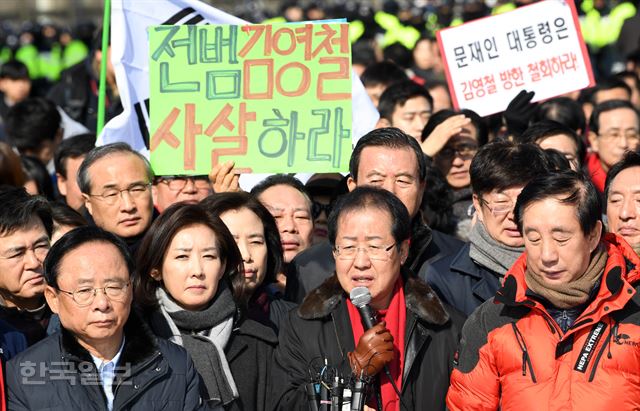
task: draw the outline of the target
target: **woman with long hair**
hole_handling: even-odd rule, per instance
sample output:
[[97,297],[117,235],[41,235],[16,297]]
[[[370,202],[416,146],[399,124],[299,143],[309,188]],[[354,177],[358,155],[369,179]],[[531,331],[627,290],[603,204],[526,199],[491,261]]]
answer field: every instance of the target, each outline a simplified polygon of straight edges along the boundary
[[138,275],[135,281],[135,299],[142,309],[154,333],[182,346],[189,352],[202,379],[203,396],[211,406],[223,406],[225,410],[264,410],[267,406],[268,378],[272,355],[277,339],[272,330],[242,316],[233,297],[231,281],[243,267],[240,253],[231,234],[220,219],[207,214],[200,205],[179,203],[169,207],[156,219],[141,242],[137,257]]
[[241,253],[243,264],[243,271],[238,273],[231,279],[234,295],[241,304],[242,309],[246,310],[248,317],[272,328],[277,331],[281,321],[294,305],[283,301],[276,285],[276,275],[283,270],[284,257],[277,225],[272,215],[253,195],[243,192],[215,194],[207,198],[201,203],[208,213],[214,216],[219,216],[231,233]]

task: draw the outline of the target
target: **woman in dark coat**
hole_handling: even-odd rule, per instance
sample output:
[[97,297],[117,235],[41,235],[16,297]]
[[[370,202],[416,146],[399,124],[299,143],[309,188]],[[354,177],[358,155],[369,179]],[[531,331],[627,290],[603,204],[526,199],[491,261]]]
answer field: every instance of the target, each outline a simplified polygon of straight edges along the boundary
[[203,382],[202,391],[210,406],[222,405],[225,410],[266,410],[269,370],[273,350],[278,341],[271,329],[241,316],[232,295],[230,280],[242,267],[242,259],[232,236],[219,218],[209,216],[200,205],[178,203],[165,210],[152,225],[142,241],[137,258],[139,274],[136,279],[136,300],[143,308],[147,319],[154,333],[184,347],[192,357]]
[[283,300],[276,284],[276,277],[283,269],[284,258],[278,230],[275,220],[271,214],[253,195],[243,192],[218,193],[208,197],[201,203],[209,214],[220,217],[232,234],[242,256],[244,270],[231,279],[235,299],[247,313],[247,317],[270,327],[277,333],[280,325],[290,310],[297,305]]

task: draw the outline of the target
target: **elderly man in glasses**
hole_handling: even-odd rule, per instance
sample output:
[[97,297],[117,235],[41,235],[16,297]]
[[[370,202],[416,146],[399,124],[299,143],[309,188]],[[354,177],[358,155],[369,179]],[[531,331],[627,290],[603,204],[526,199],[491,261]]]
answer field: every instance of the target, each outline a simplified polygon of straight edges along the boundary
[[140,240],[152,223],[154,210],[151,192],[151,187],[154,176],[147,159],[125,143],[115,143],[95,148],[86,155],[78,170],[78,184],[83,196],[86,208],[95,225],[112,233],[125,240],[131,251],[135,251]]
[[157,211],[161,213],[172,204],[179,202],[198,203],[212,193],[211,184],[207,175],[184,176],[183,175],[175,176],[164,175],[166,176],[156,176],[152,189],[153,202]]
[[[354,378],[365,377],[370,380],[370,395],[365,401],[368,407],[379,410],[439,410],[445,407],[444,402],[462,318],[442,304],[430,287],[402,266],[409,256],[411,229],[410,216],[403,202],[388,190],[369,186],[356,188],[338,200],[329,219],[329,237],[335,260],[335,274],[308,295],[298,309],[289,313],[288,323],[281,327],[280,342],[274,358],[273,385],[272,408],[279,410],[296,410],[309,409],[309,398],[305,389],[309,383],[333,383],[342,381],[345,388],[353,389]],[[368,330],[364,327],[359,311],[348,298],[354,287],[365,287],[370,295],[370,307],[375,311],[377,324]]]
[[471,162],[470,171],[474,205],[477,220],[471,230],[468,243],[456,254],[446,256],[421,269],[419,275],[429,283],[442,299],[467,315],[471,314],[480,304],[494,296],[504,275],[524,251],[524,241],[518,229],[513,212],[518,195],[526,184],[536,176],[548,172],[552,166],[541,148],[532,144],[516,144],[506,141],[496,141],[482,147]]
[[185,349],[163,340],[157,340],[131,309],[132,299],[131,278],[134,268],[126,244],[114,235],[97,227],[81,227],[66,234],[52,247],[44,264],[46,282],[45,296],[50,307],[60,318],[61,330],[14,358],[8,365],[7,381],[8,395],[8,408],[13,410],[58,409],[154,410],[165,409],[168,403],[173,410],[188,410],[205,409],[199,394],[200,379]]

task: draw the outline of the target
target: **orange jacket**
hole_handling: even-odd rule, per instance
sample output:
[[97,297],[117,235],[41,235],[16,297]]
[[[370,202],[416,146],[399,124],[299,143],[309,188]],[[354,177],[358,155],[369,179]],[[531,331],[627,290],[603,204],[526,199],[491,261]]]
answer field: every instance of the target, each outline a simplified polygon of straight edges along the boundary
[[606,234],[603,240],[608,254],[607,263],[596,296],[565,334],[538,300],[531,298],[524,277],[526,266],[526,253],[521,256],[507,274],[502,287],[494,298],[484,303],[468,319],[463,328],[459,353],[447,397],[447,405],[450,410],[522,410],[640,410],[640,295],[638,289],[640,259],[625,241],[613,234]]

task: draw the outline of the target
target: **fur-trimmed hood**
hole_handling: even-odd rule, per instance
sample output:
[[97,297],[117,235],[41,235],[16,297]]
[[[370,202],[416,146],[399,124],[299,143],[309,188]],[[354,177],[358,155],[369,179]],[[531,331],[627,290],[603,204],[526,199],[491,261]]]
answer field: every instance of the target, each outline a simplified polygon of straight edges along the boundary
[[[429,285],[417,277],[408,275],[410,276],[403,276],[404,280],[404,285],[405,301],[407,308],[412,312],[420,319],[428,323],[436,325],[445,325],[449,320],[449,315],[439,298]],[[298,308],[297,313],[301,318],[309,320],[323,318],[329,315],[341,302],[347,298],[347,295],[341,286],[335,273],[320,286],[308,294]]]

